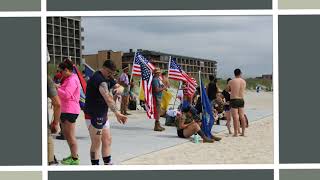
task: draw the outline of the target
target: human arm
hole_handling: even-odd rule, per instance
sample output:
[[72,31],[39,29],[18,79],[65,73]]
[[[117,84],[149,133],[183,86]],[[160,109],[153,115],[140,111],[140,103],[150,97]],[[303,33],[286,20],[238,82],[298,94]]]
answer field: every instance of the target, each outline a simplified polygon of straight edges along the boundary
[[185,124],[185,119],[183,118],[186,118],[182,115],[178,117],[178,123],[179,121],[178,125],[180,129],[184,129],[188,127],[190,125],[196,122],[194,121],[193,121],[187,124]]
[[163,92],[162,91],[167,89],[167,87],[165,86],[161,86],[158,79],[153,79],[152,84],[153,89],[152,90],[157,93],[159,92]]
[[52,121],[50,126],[51,130],[52,133],[56,133],[58,131],[60,118],[61,112],[61,105],[60,100],[58,96],[54,96],[50,98],[51,100],[51,101],[53,108],[53,121]]
[[110,109],[115,115],[117,119],[118,122],[124,124],[127,122],[127,117],[122,114],[118,111],[117,107],[110,92],[108,86],[106,82],[102,82],[99,86],[99,91],[100,93],[103,97],[105,101]]
[[78,86],[75,81],[69,80],[65,82],[62,85],[58,86],[58,87],[57,91],[60,98],[63,99],[70,99],[74,94],[74,93],[78,87]]
[[59,125],[61,110],[61,104],[60,99],[57,93],[57,90],[55,84],[52,80],[52,79],[48,77],[47,80],[47,95],[51,100],[51,104],[53,107],[53,120],[51,124],[50,123],[51,132],[53,133],[57,132]]

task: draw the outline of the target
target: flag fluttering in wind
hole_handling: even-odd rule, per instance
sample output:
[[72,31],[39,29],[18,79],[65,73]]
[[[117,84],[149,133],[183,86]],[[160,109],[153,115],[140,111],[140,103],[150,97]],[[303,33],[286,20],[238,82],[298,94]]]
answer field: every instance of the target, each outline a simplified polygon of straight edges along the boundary
[[74,64],[73,69],[73,73],[76,74],[79,79],[81,87],[80,92],[80,103],[79,101],[81,109],[83,109],[85,105],[85,98],[86,88],[87,84],[85,79],[84,79],[82,74]]
[[185,82],[186,83],[187,93],[191,95],[194,94],[195,91],[197,86],[198,86],[196,80],[188,75],[186,72],[181,69],[180,65],[178,65],[175,58],[170,57],[168,76],[171,79]]
[[200,78],[201,94],[202,112],[202,127],[201,127],[203,132],[204,132],[207,137],[212,138],[211,131],[212,128],[215,120],[213,114],[210,101],[207,95],[205,87],[202,81],[201,76]]
[[148,68],[149,69],[150,69],[152,73],[155,68],[155,66],[146,58],[141,54],[142,53],[138,51],[137,53],[136,51],[133,62],[132,75],[135,76],[141,76],[141,67],[140,69],[141,63],[144,63]]
[[152,82],[153,76],[152,72],[147,66],[145,63],[141,62],[140,64],[141,72],[141,81],[144,94],[145,104],[146,109],[148,118],[151,119],[155,118],[154,117],[154,104],[152,92]]
[[84,63],[85,68],[84,71],[85,77],[88,77],[89,78],[94,74],[95,70],[88,65],[89,64]]

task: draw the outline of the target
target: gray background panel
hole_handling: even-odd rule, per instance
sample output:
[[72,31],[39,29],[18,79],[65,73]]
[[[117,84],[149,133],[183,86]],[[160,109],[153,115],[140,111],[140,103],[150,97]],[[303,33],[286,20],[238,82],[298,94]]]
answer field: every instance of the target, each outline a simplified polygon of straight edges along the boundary
[[50,11],[60,11],[62,10],[69,11],[108,10],[197,10],[234,9],[272,9],[272,0],[182,0],[184,1],[178,0],[111,0],[113,1],[91,0],[47,0],[47,9]]
[[41,0],[1,0],[0,3],[0,11],[40,11],[41,9]]
[[158,171],[75,171],[69,172],[65,171],[61,172],[49,172],[49,180],[67,180],[74,179],[75,176],[77,180],[99,179],[118,180],[130,179],[131,180],[179,180],[184,180],[207,179],[232,180],[235,179],[258,180],[273,180],[273,170],[223,170],[219,171],[209,170],[199,170],[177,171],[178,170],[170,171],[162,171],[156,170]]
[[302,169],[296,170],[292,169],[290,170],[280,170],[280,180],[319,180],[320,178],[320,170],[300,170]]
[[320,128],[319,109],[320,95],[318,91],[320,88],[319,84],[320,52],[319,48],[320,42],[320,16],[303,16],[279,16],[279,113],[280,117],[279,121],[280,139],[280,163],[320,163],[319,126]]
[[40,18],[0,18],[0,33],[1,65],[0,76],[1,80],[0,93],[0,120],[1,118],[0,135],[1,148],[0,153],[0,165],[41,165],[42,153],[42,147],[41,102],[41,33]]

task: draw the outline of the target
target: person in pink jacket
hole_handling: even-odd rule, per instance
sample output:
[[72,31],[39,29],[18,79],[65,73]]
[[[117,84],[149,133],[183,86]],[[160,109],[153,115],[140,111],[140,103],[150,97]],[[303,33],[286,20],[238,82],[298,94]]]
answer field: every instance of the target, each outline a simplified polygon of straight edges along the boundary
[[61,115],[60,117],[62,125],[62,130],[65,137],[69,146],[71,153],[69,157],[63,159],[60,163],[67,165],[79,165],[80,160],[78,156],[78,147],[75,135],[75,123],[77,118],[80,113],[80,106],[79,102],[80,98],[80,86],[81,88],[80,82],[76,74],[73,73],[73,64],[70,60],[66,59],[64,62],[60,63],[58,67],[61,72],[64,79],[63,83],[58,88],[58,94],[60,98],[61,102]]

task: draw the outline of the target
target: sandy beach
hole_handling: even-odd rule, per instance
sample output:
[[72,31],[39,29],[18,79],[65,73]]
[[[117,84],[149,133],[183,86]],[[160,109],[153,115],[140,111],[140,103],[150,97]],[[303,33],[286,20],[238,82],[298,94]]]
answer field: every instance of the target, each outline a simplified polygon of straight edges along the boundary
[[[250,126],[246,131],[246,137],[233,137],[226,131],[221,132],[216,135],[223,138],[222,141],[211,144],[196,144],[190,141],[185,143],[147,154],[130,159],[121,163],[125,165],[142,165],[151,164],[155,165],[192,164],[269,164],[273,163],[273,115],[268,116],[260,119],[254,119],[254,122],[250,122]],[[246,95],[246,108],[251,109],[272,109],[273,107],[272,93],[266,92],[257,94],[257,93],[248,91]]]

